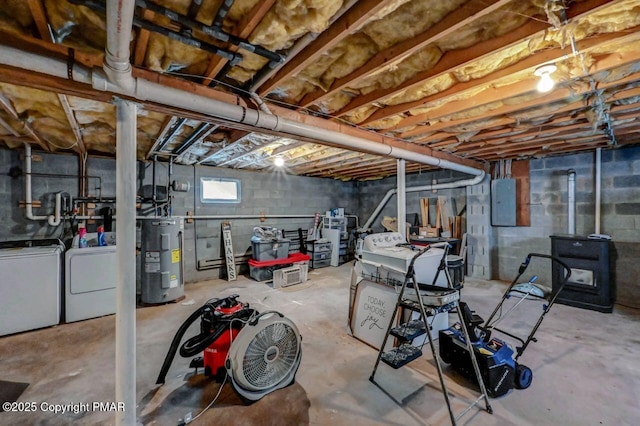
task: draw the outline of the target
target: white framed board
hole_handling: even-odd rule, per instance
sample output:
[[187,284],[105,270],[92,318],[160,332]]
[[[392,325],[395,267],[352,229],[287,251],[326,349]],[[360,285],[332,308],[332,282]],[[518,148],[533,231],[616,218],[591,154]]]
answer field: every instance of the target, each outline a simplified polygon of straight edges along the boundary
[[[365,279],[360,282],[357,286],[351,322],[351,328],[353,336],[379,350],[396,305],[398,295],[394,288],[376,283]],[[389,350],[393,348],[395,339],[390,335],[384,350]],[[399,321],[399,315],[395,317]]]
[[227,281],[236,281],[236,275],[235,258],[233,250],[232,238],[231,231],[231,223],[227,221],[221,223],[224,248],[227,271]]

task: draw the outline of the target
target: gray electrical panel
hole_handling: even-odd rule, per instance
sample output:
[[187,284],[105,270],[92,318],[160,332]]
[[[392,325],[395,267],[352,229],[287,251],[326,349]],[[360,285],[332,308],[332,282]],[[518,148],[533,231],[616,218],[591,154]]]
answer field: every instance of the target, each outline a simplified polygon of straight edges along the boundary
[[491,221],[493,226],[516,226],[516,179],[494,179],[491,183]]
[[183,219],[177,219],[167,218],[165,219],[143,220],[141,239],[141,293],[140,297],[142,303],[156,304],[170,302],[184,295],[182,260],[183,230]]

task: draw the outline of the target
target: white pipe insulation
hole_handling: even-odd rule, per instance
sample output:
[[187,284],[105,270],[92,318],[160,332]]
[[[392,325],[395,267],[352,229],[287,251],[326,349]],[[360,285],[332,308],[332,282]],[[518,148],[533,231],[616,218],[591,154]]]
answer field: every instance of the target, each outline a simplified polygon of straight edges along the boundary
[[34,215],[33,211],[32,188],[32,153],[31,146],[27,143],[25,143],[25,192],[26,214],[27,219],[36,221],[39,220],[47,220],[47,223],[51,226],[58,226],[61,222],[61,193],[59,192],[55,194],[55,207],[53,215],[41,216]]
[[[133,83],[122,87],[109,81],[105,73],[98,70],[90,71],[74,65],[73,80],[86,84],[89,76],[94,88],[136,98],[142,101],[149,101],[203,114],[219,119],[248,125],[265,130],[279,132],[293,136],[325,142],[346,148],[383,156],[411,161],[460,172],[476,176],[485,175],[482,170],[385,144],[301,123],[275,115],[220,101],[196,94],[185,95],[184,91],[168,87],[139,78],[130,77]],[[45,61],[37,55],[6,46],[0,46],[0,61],[4,64],[67,79],[67,61],[52,58]],[[127,78],[120,74],[119,78],[123,80]]]
[[[431,184],[422,186],[410,187],[405,188],[405,192],[413,192],[428,191],[442,189],[447,189],[458,188],[466,186],[471,186],[481,183],[485,176],[485,172],[483,171],[474,178],[437,184]],[[398,188],[393,188],[387,191],[387,192],[374,211],[362,227],[362,229],[369,229],[374,221],[378,216],[392,196],[398,192]]]

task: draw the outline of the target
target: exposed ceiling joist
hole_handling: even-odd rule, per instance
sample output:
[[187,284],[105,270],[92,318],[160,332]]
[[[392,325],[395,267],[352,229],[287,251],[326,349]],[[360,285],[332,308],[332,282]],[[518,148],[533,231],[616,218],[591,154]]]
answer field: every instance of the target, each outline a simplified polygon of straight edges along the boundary
[[181,144],[171,152],[176,155],[180,155],[186,152],[196,143],[200,142],[215,130],[219,126],[211,123],[203,123],[195,129]]
[[374,15],[387,6],[393,0],[360,0],[348,10],[325,31],[314,40],[301,52],[283,66],[268,80],[263,84],[256,88],[256,92],[262,96],[266,95],[284,80],[296,74],[317,59],[325,52],[336,45],[346,37],[369,20]]
[[[521,42],[525,41],[537,33],[542,32],[550,28],[550,24],[537,20],[531,20],[514,31],[509,32],[499,37],[489,39],[467,48],[446,52],[434,68],[420,73],[398,85],[390,89],[380,89],[358,97],[335,114],[339,116],[345,115],[363,106],[374,103],[417,88],[428,80],[454,71],[490,55],[497,50],[504,49]],[[567,11],[567,17],[571,19],[592,11],[598,7],[608,2],[604,0],[586,0],[582,2],[572,3]],[[403,112],[406,108],[398,107],[397,113]],[[391,113],[393,109],[387,111]]]
[[[150,31],[144,28],[138,28],[138,37],[136,38],[133,59],[133,65],[140,67],[144,65],[147,50],[151,33]],[[143,19],[152,20],[154,15],[152,11],[146,10],[143,13]]]
[[[510,114],[538,107],[543,104],[547,106],[555,102],[559,102],[567,100],[569,104],[578,104],[584,100],[584,95],[591,93],[592,89],[588,84],[581,84],[580,86],[567,88],[558,88],[549,94],[539,94],[533,95],[531,100],[517,103],[503,105],[485,112],[480,116],[471,116],[454,120],[437,122],[429,126],[420,126],[408,131],[402,133],[400,137],[414,137],[426,133],[471,123],[480,120],[484,120],[490,123],[489,118]],[[621,86],[620,81],[612,83],[606,83],[598,85],[598,90]],[[505,124],[511,122],[515,122],[515,119],[503,119]],[[618,91],[617,96],[631,97],[629,96],[621,95]],[[560,112],[560,109],[553,112]],[[568,105],[567,108],[572,109]]]
[[367,76],[381,71],[405,59],[430,44],[436,42],[468,24],[477,20],[514,0],[471,0],[464,4],[460,9],[456,9],[435,25],[423,33],[417,36],[399,43],[377,53],[365,64],[347,75],[336,80],[327,91],[320,90],[307,94],[300,102],[301,107],[307,107],[328,97],[348,86],[359,82]]
[[[551,49],[532,55],[512,66],[503,69],[486,77],[460,83],[449,89],[424,99],[420,103],[413,106],[420,107],[438,102],[441,106],[434,108],[427,113],[415,115],[404,119],[397,124],[394,128],[402,128],[418,124],[425,121],[434,120],[478,107],[529,93],[535,93],[538,78],[533,75],[533,71],[540,66],[556,60],[559,65],[567,59],[580,62],[580,58],[573,55],[570,45],[563,49]],[[578,53],[583,54],[588,54],[606,44],[613,43],[637,43],[640,38],[640,33],[636,32],[612,33],[592,37],[577,43]],[[611,53],[594,61],[590,68],[591,73],[599,72],[637,62],[640,58],[640,48],[635,51],[630,51]],[[521,79],[508,85],[500,84],[500,79],[515,75],[521,75]],[[483,87],[488,88],[469,98],[460,96],[466,92],[476,92]],[[579,81],[584,75],[581,73],[575,76],[569,76],[570,79]],[[570,81],[559,81],[558,86],[570,84]],[[446,99],[457,97],[463,99],[450,101]]]
[[39,34],[43,40],[53,40],[48,22],[45,10],[43,5],[42,0],[27,0],[28,6],[30,10]]
[[[246,15],[242,22],[237,26],[240,30],[237,35],[239,37],[244,39],[248,38],[255,28],[260,22],[275,2],[275,0],[265,0],[256,3],[250,13]],[[210,85],[214,83],[213,79],[223,68],[228,63],[227,59],[217,55],[212,55],[202,80],[203,84]],[[230,51],[234,52],[238,52],[238,47],[234,45],[229,47]]]
[[[291,9],[274,0],[246,3],[238,1],[193,2],[137,0],[136,25],[146,24],[145,30],[137,30],[132,57],[133,75],[168,87],[256,110],[252,100],[231,94],[258,88],[261,94],[269,93],[270,109],[282,118],[388,145],[390,152],[396,147],[473,167],[485,167],[488,160],[551,155],[608,146],[606,141],[619,140],[621,144],[640,144],[634,114],[640,113],[640,96],[632,95],[639,86],[640,40],[640,0],[594,0],[541,2],[537,0],[474,0],[440,3],[433,0],[389,1],[348,0],[318,7],[315,0],[301,0]],[[172,159],[178,163],[228,166],[258,170],[272,170],[268,157],[280,155],[286,159],[286,173],[350,179],[373,179],[396,174],[396,160],[388,156],[352,151],[343,145],[321,144],[304,136],[283,145],[269,142],[289,135],[273,130],[259,130],[248,124],[224,121],[200,113],[138,100],[142,107],[139,117],[139,156],[149,158],[163,142],[168,155],[193,138],[188,135],[206,122],[218,127],[206,139]],[[81,135],[89,153],[113,153],[113,107],[105,104],[114,96],[74,82],[0,65],[3,93],[20,113],[20,123],[28,121],[50,147],[76,140],[75,149],[81,150]],[[22,8],[34,18],[12,15],[12,8],[3,11],[11,19],[0,22],[1,43],[44,56],[52,56],[70,63],[102,68],[105,16],[75,4],[86,0],[70,0],[71,4],[41,0],[27,0]],[[534,69],[549,62],[557,65],[557,89],[545,95],[535,92]],[[283,59],[279,52],[287,52],[287,63],[282,66],[237,47],[240,39]],[[59,95],[58,100],[29,104],[29,87]],[[164,140],[178,119],[188,121],[188,126]],[[4,140],[8,146],[15,146],[23,137],[7,131]],[[314,109],[343,116],[340,123],[315,113]],[[3,113],[3,117],[19,135],[28,132]],[[407,172],[432,168],[407,161]],[[225,84],[206,87],[213,77],[222,78]],[[573,58],[572,42],[583,59]],[[229,54],[223,58],[209,53],[218,50]],[[254,131],[250,140],[233,141]],[[217,27],[221,33],[206,35]]]
[[46,151],[51,151],[49,144],[44,141],[41,136],[36,133],[29,123],[22,120],[17,112],[8,99],[2,95],[0,95],[0,108],[4,109],[11,117],[21,123],[25,131],[32,139],[35,142],[42,148]]
[[58,94],[58,98],[67,118],[67,119],[75,137],[76,141],[74,145],[74,150],[81,154],[86,154],[86,147],[84,143],[80,127],[76,119],[67,97],[66,95]]
[[[48,21],[45,9],[41,0],[28,0],[28,5],[39,33],[41,39],[55,43]],[[63,94],[58,94],[57,96],[67,118],[70,127],[76,140],[74,146],[74,150],[81,154],[86,154],[86,149],[79,126],[70,106],[67,96]]]
[[[21,137],[20,133],[13,128],[10,124],[1,117],[0,118],[0,126],[7,130],[10,133],[15,137]],[[30,137],[29,140],[31,140]]]
[[209,162],[216,163],[218,158],[223,158],[233,152],[237,149],[236,145],[242,142],[246,138],[251,136],[251,132],[241,131],[233,131],[228,137],[225,142],[223,147],[208,155],[206,155],[206,159],[203,161]]
[[358,161],[368,155],[363,153],[343,152],[336,153],[338,154],[325,157],[320,160],[298,165],[291,167],[295,171],[305,174],[319,170],[323,170],[334,167],[339,164],[340,165],[349,164],[349,160],[358,159]]

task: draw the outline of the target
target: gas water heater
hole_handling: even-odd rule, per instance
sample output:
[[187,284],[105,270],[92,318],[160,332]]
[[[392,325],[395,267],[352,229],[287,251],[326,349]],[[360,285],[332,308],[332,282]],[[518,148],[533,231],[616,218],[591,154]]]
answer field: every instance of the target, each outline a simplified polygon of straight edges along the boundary
[[183,279],[183,265],[182,254],[184,225],[182,219],[166,218],[145,220],[142,224],[141,243],[141,259],[142,263],[141,278],[141,292],[140,297],[142,303],[157,304],[169,302],[182,297],[184,293]]

